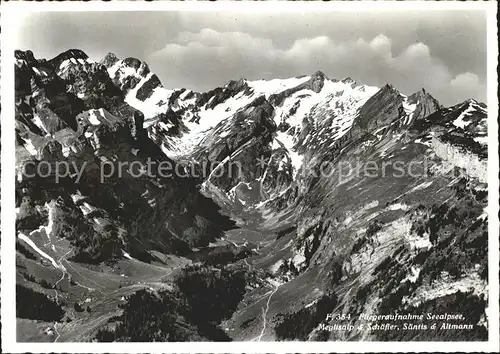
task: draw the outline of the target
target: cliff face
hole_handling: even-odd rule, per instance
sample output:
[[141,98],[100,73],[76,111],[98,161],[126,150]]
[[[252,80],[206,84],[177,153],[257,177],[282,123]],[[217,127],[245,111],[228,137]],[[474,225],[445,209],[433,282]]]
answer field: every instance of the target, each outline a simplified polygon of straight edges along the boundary
[[438,157],[463,170],[469,177],[478,179],[481,183],[487,183],[487,160],[479,157],[479,156],[458,146],[455,146],[450,143],[442,142],[439,138],[433,137],[431,145]]

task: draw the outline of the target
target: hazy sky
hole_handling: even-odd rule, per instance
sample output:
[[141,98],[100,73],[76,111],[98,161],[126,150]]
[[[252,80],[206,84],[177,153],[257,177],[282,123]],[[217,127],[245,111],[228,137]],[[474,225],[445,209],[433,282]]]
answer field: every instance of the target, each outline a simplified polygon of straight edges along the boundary
[[409,94],[423,87],[445,105],[450,105],[471,97],[486,102],[486,20],[483,12],[447,11],[438,12],[400,12],[342,13],[338,12],[304,13],[164,12],[67,12],[31,14],[19,20],[18,49],[32,50],[37,58],[50,58],[70,48],[82,49],[93,59],[98,61],[110,51],[121,57],[135,57],[146,61],[167,88],[185,87],[201,91],[219,86],[231,79],[245,78],[252,79],[298,76],[322,70],[328,77],[341,79],[348,76],[360,83],[380,86],[390,82],[403,93]]

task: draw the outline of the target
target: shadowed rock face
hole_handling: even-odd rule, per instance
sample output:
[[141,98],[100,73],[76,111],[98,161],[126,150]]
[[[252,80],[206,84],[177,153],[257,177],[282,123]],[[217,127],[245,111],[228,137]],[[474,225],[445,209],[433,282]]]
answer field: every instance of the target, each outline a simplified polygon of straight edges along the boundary
[[245,81],[242,79],[237,81],[233,80],[229,81],[224,87],[220,87],[210,91],[201,94],[195,105],[199,107],[206,105],[206,109],[212,109],[219,104],[224,102],[230,98],[235,96],[240,93],[246,94],[251,90]]
[[115,63],[119,61],[119,58],[113,53],[109,53],[101,60],[101,64],[102,64],[107,67],[112,67]]
[[435,98],[434,98],[422,88],[422,89],[408,97],[408,101],[412,103],[418,103],[416,109],[414,113],[414,119],[417,120],[422,119],[443,108]]
[[360,128],[366,131],[374,131],[379,128],[388,126],[400,117],[400,109],[402,106],[403,99],[398,91],[391,85],[385,85],[379,92],[369,99],[365,105],[360,110],[358,122]]
[[308,85],[313,92],[319,93],[323,87],[324,83],[324,80],[327,79],[325,75],[325,74],[320,71],[319,71],[315,73],[314,73],[309,82]]
[[[19,178],[16,187],[16,230],[27,238],[18,241],[18,279],[30,297],[64,294],[69,303],[49,302],[59,313],[60,309],[91,327],[75,333],[71,326],[58,326],[63,340],[244,340],[260,339],[343,340],[463,340],[463,331],[373,333],[359,327],[359,314],[460,312],[475,329],[467,333],[466,340],[483,340],[486,335],[485,298],[487,286],[487,191],[484,176],[486,161],[486,107],[472,99],[445,109],[424,89],[406,97],[390,84],[379,89],[357,84],[350,78],[332,81],[321,72],[305,77],[254,82],[241,79],[204,93],[166,89],[144,61],[132,58],[120,59],[110,53],[98,64],[78,50],[70,50],[49,61],[36,60],[31,52],[16,52],[16,106],[17,170],[28,160],[36,166],[64,161],[76,164],[57,184],[53,178]],[[350,313],[346,323],[357,328],[351,333],[321,330],[318,324],[335,325],[327,313]],[[111,173],[102,162],[146,165],[149,160],[156,163],[146,175],[139,168]],[[166,161],[183,174],[158,178],[158,164]],[[67,310],[75,303],[82,303],[89,297],[92,309],[83,316]],[[19,310],[22,318],[44,319],[33,308],[27,314]],[[55,262],[39,254],[25,239],[29,239]],[[84,164],[78,184],[74,180]]]

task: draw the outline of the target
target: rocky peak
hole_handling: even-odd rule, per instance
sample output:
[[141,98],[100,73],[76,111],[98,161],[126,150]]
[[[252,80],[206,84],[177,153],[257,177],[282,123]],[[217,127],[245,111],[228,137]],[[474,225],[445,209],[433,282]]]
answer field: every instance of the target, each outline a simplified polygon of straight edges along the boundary
[[74,59],[76,60],[80,59],[85,60],[89,58],[87,54],[81,50],[77,49],[70,49],[58,55],[49,61],[52,64],[56,67],[57,67],[63,62],[66,60]]
[[409,96],[409,100],[414,101],[423,100],[427,100],[435,102],[438,106],[440,106],[437,100],[429,93],[423,88],[420,89],[420,90],[416,92]]
[[475,99],[471,98],[470,98],[465,101],[465,102],[469,104],[469,105],[478,106],[484,110],[487,109],[487,105],[483,102],[480,102]]
[[413,119],[415,120],[422,119],[431,114],[437,111],[442,108],[439,102],[423,88],[408,97],[408,103],[417,105],[413,114]]
[[149,74],[150,70],[148,65],[147,63],[136,58],[131,57],[127,57],[129,58],[126,58],[122,61],[125,66],[132,68],[137,71],[137,72],[140,76],[144,76],[148,74]]
[[108,68],[114,65],[120,59],[113,53],[109,53],[101,60],[101,64],[105,66]]
[[142,81],[150,83],[145,85],[140,95],[143,97],[149,97],[155,87],[162,87],[159,79],[155,74],[151,74],[149,66],[147,63],[136,58],[130,57],[120,60],[115,54],[109,53],[101,62],[106,68],[113,82],[125,92],[133,89]]
[[367,130],[371,131],[388,125],[399,117],[402,108],[403,98],[399,91],[395,89],[395,87],[389,84],[386,84],[374,95],[370,98],[368,100],[359,111],[359,116],[356,121],[356,125],[363,130],[367,129]]
[[326,75],[322,72],[318,71],[312,75],[308,83],[309,88],[313,91],[317,93],[319,93],[323,87],[324,85],[325,80],[327,79]]
[[342,80],[341,81],[342,83],[349,84],[354,84],[356,83],[351,77],[347,77]]
[[249,87],[246,80],[242,78],[238,79],[240,80],[231,80],[226,84],[226,88],[233,91],[243,91],[247,89]]
[[24,51],[20,50],[16,50],[15,53],[16,63],[20,64],[23,63],[28,65],[32,65],[37,62],[32,51],[30,50]]
[[311,78],[315,78],[328,79],[328,77],[321,71],[319,70],[315,72],[311,77]]
[[389,93],[390,92],[399,93],[399,92],[395,87],[395,86],[389,83],[387,83],[381,88],[381,92],[382,91]]

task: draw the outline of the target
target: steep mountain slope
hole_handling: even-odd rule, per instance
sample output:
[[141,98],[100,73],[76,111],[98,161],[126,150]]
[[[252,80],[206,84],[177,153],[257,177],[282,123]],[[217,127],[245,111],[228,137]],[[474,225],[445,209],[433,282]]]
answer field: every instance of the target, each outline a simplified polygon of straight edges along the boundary
[[[59,296],[65,297],[66,306],[71,307],[70,301],[83,301],[88,298],[106,299],[106,292],[130,283],[130,293],[136,290],[137,277],[162,278],[177,264],[189,263],[189,259],[165,258],[165,254],[182,255],[192,252],[193,247],[206,246],[234,224],[230,219],[219,214],[217,205],[200,193],[194,180],[164,177],[159,171],[163,163],[175,166],[148,138],[142,126],[143,114],[123,102],[123,93],[110,82],[106,69],[102,65],[92,62],[79,51],[68,51],[50,61],[34,61],[31,53],[17,52],[18,63],[16,68],[17,100],[16,133],[19,144],[17,151],[16,227],[19,248],[23,250],[18,261],[18,272],[21,283],[31,289],[40,290],[40,282],[49,289],[43,291],[59,302]],[[130,271],[129,278],[119,264],[127,259],[133,264],[147,262],[138,269]],[[79,314],[69,310],[68,319]],[[64,289],[68,296],[62,294],[58,289]]]
[[[16,52],[17,219],[18,283],[23,288],[47,295],[51,306],[59,306],[65,315],[48,319],[37,308],[30,311],[36,315],[19,314],[23,339],[64,340],[286,340],[482,340],[486,337],[487,263],[486,106],[472,100],[445,109],[424,89],[407,96],[389,84],[380,88],[357,84],[352,79],[332,80],[320,72],[296,78],[252,81],[241,79],[207,92],[165,88],[146,63],[133,58],[119,59],[110,53],[98,64],[78,50],[70,50],[51,60],[36,60],[30,52]],[[384,331],[370,325],[391,322],[383,318],[367,318],[362,316],[445,312],[462,314],[463,319],[451,321],[423,319],[407,323],[430,326],[433,322],[472,325],[467,331],[457,329]],[[28,173],[39,167],[56,166],[67,161],[69,171],[56,182],[54,173],[29,177],[21,171],[30,162]],[[163,177],[159,167],[168,163],[171,174]],[[196,287],[206,298],[191,294],[189,287]],[[353,326],[353,330],[334,330],[337,325]],[[37,333],[41,326],[53,332],[49,335]],[[90,311],[79,311],[83,303],[89,304]]]

